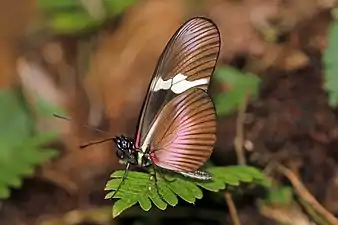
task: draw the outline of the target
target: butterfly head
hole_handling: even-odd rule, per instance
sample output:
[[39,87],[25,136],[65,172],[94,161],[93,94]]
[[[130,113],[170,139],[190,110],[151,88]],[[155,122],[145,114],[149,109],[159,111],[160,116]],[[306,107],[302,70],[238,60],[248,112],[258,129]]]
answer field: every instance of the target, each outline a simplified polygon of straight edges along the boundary
[[123,135],[121,136],[117,136],[113,139],[116,145],[117,149],[116,153],[118,158],[122,160],[128,161],[129,163],[134,164],[136,161],[134,154],[135,147],[134,142],[132,139],[125,137]]

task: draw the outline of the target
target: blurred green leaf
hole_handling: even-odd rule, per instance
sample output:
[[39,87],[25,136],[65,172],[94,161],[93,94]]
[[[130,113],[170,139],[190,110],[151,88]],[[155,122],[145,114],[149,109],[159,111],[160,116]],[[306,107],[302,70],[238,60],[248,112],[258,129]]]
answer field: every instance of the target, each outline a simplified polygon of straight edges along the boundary
[[[72,35],[90,31],[91,30],[96,28],[101,25],[107,20],[117,16],[125,11],[130,6],[134,4],[137,0],[96,0],[95,2],[86,0],[60,0],[56,1],[52,0],[38,0],[37,6],[40,11],[42,16],[41,19],[44,25],[55,33],[65,35]],[[93,8],[93,3],[98,4]]]
[[129,7],[136,3],[137,0],[104,0],[104,4],[106,7],[107,11],[109,15],[115,15],[113,16],[120,14]]
[[269,203],[278,204],[288,204],[292,201],[293,195],[292,188],[288,187],[276,187],[274,188],[270,188],[269,191],[269,195],[268,197]]
[[9,197],[10,195],[9,189],[5,186],[4,185],[0,185],[0,199],[5,199]]
[[65,34],[80,33],[78,32],[86,31],[101,24],[103,22],[100,20],[96,20],[90,16],[87,12],[83,10],[84,11],[76,10],[78,11],[70,12],[59,12],[51,17],[49,20],[49,27],[55,31],[56,33]]
[[244,73],[231,67],[222,67],[215,72],[215,78],[221,83],[222,83],[229,88],[225,93],[221,93],[216,96],[215,100],[216,110],[218,115],[225,115],[230,113],[237,109],[238,105],[242,103],[247,95],[250,94],[250,97],[253,98],[257,97],[259,88],[260,78],[254,74],[248,73]]
[[272,187],[268,189],[268,194],[265,200],[264,201],[265,203],[274,204],[279,204],[286,205],[291,203],[293,199],[293,191],[291,187],[283,186],[279,187]]
[[[20,144],[19,140],[27,138],[30,134],[32,130],[32,123],[30,120],[25,108],[21,105],[16,95],[11,92],[0,91],[0,124],[2,128],[0,131],[0,147],[4,146],[15,146]],[[1,157],[1,151],[0,154]]]
[[42,145],[46,144],[55,139],[57,134],[45,133],[38,135],[32,136],[34,130],[33,127],[33,120],[23,104],[16,95],[15,93],[8,91],[0,91],[0,125],[3,129],[0,130],[0,199],[9,197],[10,193],[9,188],[19,188],[22,183],[22,178],[29,175],[32,175],[34,166],[38,165],[56,155],[56,151],[49,149],[41,149]]
[[[168,181],[159,176],[158,181],[159,190],[161,194],[162,198],[157,193],[153,176],[147,173],[129,171],[126,179],[119,190],[113,198],[120,199],[113,205],[113,216],[115,217],[119,215],[125,210],[134,205],[138,202],[143,210],[147,211],[150,210],[152,203],[161,210],[165,210],[168,204],[175,207],[178,203],[178,196],[185,201],[194,204],[197,199],[201,199],[203,196],[203,192],[199,187],[216,192],[226,188],[226,185],[232,185],[237,186],[242,182],[251,182],[266,185],[270,182],[260,171],[253,167],[245,166],[231,166],[227,167],[212,167],[206,170],[213,175],[213,179],[209,182],[192,180],[176,174],[166,174],[166,178]],[[122,179],[124,171],[115,171],[111,176],[111,180],[107,182],[105,190],[109,191],[105,198],[110,199],[120,183]]]
[[325,71],[324,78],[325,79],[324,84],[324,89],[328,92],[329,104],[330,106],[334,108],[338,106],[338,21],[334,21],[331,25],[329,30],[328,39],[328,45],[323,55],[324,71]]
[[77,8],[81,7],[81,1],[77,0],[56,0],[58,1],[52,0],[38,0],[37,3],[37,5],[38,9],[46,11],[66,10],[76,9]]

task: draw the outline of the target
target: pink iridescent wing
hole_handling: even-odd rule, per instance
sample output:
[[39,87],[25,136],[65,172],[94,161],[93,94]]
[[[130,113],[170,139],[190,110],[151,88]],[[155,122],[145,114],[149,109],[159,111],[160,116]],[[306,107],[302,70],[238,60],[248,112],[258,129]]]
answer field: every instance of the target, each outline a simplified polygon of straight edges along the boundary
[[154,164],[160,167],[178,172],[193,172],[200,168],[209,158],[212,153],[216,139],[216,118],[214,106],[208,94],[203,89],[195,88],[187,91],[176,97],[165,106],[158,117],[146,138],[151,150],[150,156]]
[[207,18],[197,17],[189,20],[180,27],[170,40],[164,50],[159,60],[144,102],[143,108],[140,116],[138,129],[136,137],[136,147],[140,147],[145,140],[150,128],[165,105],[174,98],[188,89],[196,87],[206,90],[208,89],[210,78],[214,70],[218,58],[220,46],[220,37],[219,32],[215,24]]

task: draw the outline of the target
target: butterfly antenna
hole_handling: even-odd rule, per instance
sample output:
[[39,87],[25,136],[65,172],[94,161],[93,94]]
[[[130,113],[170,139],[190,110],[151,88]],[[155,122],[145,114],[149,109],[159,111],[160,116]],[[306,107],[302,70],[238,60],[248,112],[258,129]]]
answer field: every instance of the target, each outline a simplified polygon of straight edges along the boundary
[[[68,118],[58,114],[53,113],[53,116],[56,118],[66,120],[71,122],[75,122],[74,121]],[[101,133],[108,134],[109,134],[109,133],[100,129],[92,127],[88,125],[82,125],[87,128],[92,129]]]
[[92,145],[97,144],[98,144],[110,141],[115,139],[115,137],[109,137],[111,138],[107,138],[102,140],[89,142],[85,144],[81,145],[80,146],[81,150],[83,148],[85,148]]
[[[103,143],[108,141],[115,140],[115,137],[111,137],[101,140],[97,141],[93,141],[79,146],[81,149],[96,144]],[[74,121],[68,118],[58,114],[53,113],[53,116],[56,118],[66,120],[71,122],[75,122]],[[101,133],[108,134],[109,134],[109,133],[100,129],[91,127],[92,126],[86,125],[82,125],[85,127],[91,129],[93,129]]]

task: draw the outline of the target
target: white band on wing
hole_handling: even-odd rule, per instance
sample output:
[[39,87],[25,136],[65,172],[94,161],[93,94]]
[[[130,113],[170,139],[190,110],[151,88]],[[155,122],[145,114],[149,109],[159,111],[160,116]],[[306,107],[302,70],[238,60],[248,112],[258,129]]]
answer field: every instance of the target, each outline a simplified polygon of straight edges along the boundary
[[164,80],[160,77],[157,81],[153,90],[154,91],[171,89],[175,94],[180,94],[189,89],[193,87],[201,85],[208,84],[210,78],[202,78],[192,81],[187,81],[186,78],[189,77],[180,73],[179,73],[171,79],[165,80]]

